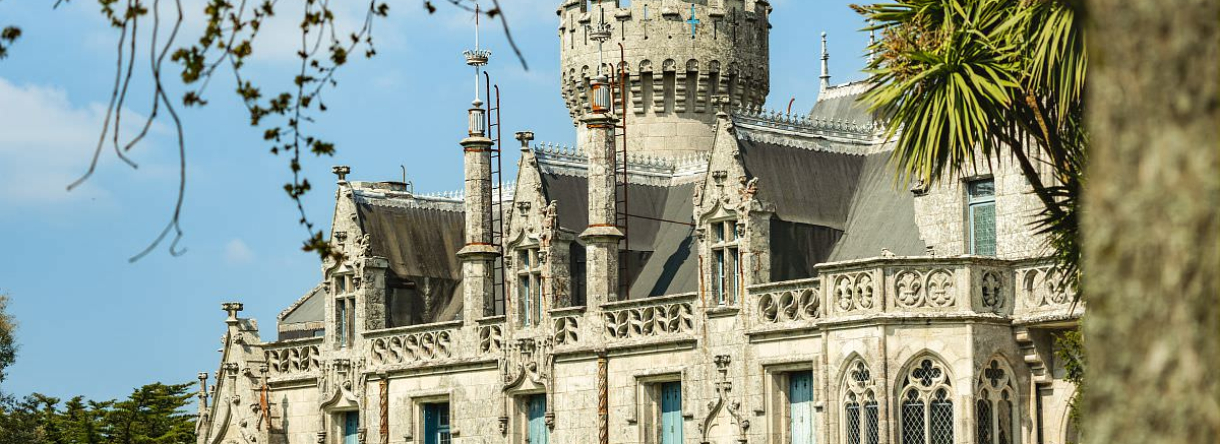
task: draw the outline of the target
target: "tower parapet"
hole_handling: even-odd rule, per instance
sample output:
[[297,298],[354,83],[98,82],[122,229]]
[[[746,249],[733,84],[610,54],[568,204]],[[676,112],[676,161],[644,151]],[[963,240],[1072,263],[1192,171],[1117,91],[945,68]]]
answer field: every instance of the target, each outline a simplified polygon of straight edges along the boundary
[[[591,107],[590,84],[597,74],[600,54],[604,62],[603,73],[617,75],[620,61],[620,44],[627,74],[627,104],[616,103],[617,114],[627,114],[630,127],[628,143],[631,151],[669,156],[711,149],[716,110],[711,100],[715,96],[728,96],[733,107],[759,108],[763,105],[769,90],[769,2],[764,0],[635,0],[622,7],[619,0],[566,0],[557,10],[560,21],[562,95],[575,124]],[[603,17],[611,26],[612,36],[599,53],[599,44],[590,35]]]

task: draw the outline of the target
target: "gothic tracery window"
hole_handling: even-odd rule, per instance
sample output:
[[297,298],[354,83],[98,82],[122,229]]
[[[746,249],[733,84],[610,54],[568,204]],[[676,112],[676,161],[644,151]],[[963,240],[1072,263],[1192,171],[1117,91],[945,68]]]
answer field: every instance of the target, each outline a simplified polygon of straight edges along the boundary
[[843,403],[843,444],[875,444],[879,442],[878,417],[878,405],[874,389],[875,383],[867,366],[862,359],[857,359],[848,365],[848,371],[844,378]]
[[999,359],[991,359],[979,374],[976,392],[976,443],[981,444],[1014,444],[1015,405],[1016,396],[1012,381],[1013,373],[1007,365]]
[[950,444],[954,443],[953,420],[954,414],[951,388],[949,379],[943,365],[928,356],[919,359],[902,380],[900,389],[898,414],[902,444]]

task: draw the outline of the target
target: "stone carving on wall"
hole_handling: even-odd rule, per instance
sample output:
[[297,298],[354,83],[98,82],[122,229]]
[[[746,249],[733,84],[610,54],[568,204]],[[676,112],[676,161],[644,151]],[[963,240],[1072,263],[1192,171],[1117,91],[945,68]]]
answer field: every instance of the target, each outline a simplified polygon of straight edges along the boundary
[[1002,279],[998,272],[992,271],[985,271],[980,280],[980,293],[983,306],[994,311],[1000,311],[1004,306],[1004,300],[1001,293],[1002,287]]
[[480,352],[485,354],[488,353],[500,352],[502,345],[502,328],[500,324],[487,325],[480,326],[479,331],[479,336]]
[[1018,271],[1018,279],[1020,283],[1021,295],[1029,307],[1043,307],[1063,305],[1074,300],[1074,291],[1064,286],[1062,274],[1052,266],[1045,266]]
[[580,316],[576,315],[557,317],[553,320],[553,337],[555,345],[575,345],[579,340],[579,322]]
[[605,313],[606,336],[617,339],[646,337],[693,331],[693,320],[692,309],[689,303],[673,303],[651,306],[626,308]]
[[876,306],[873,278],[870,272],[843,274],[835,277],[833,290],[834,300],[840,310],[844,312],[849,312],[859,310],[867,310]]
[[[547,400],[545,418],[547,427],[553,430],[554,424],[553,402],[554,398],[554,366],[553,343],[551,338],[536,339],[532,338],[522,338],[505,346],[500,362],[501,382],[502,393],[506,393],[528,382],[545,389]],[[508,420],[507,412],[502,411],[500,417],[500,433],[506,436]]]
[[453,331],[446,329],[433,331],[427,331],[376,338],[370,341],[372,363],[376,365],[397,364],[422,362],[452,357]]
[[904,270],[895,275],[895,302],[899,307],[908,308],[918,308],[925,307],[940,308],[954,306],[956,299],[953,282],[953,275],[950,271],[942,269],[930,270],[932,271],[914,270]]
[[760,323],[779,323],[791,321],[812,320],[821,317],[820,299],[818,295],[818,285],[810,288],[763,294],[758,298],[758,311]]
[[269,349],[263,353],[269,366],[269,370],[272,376],[280,376],[303,373],[311,373],[321,369],[321,357],[318,346],[313,344],[290,347]]
[[717,355],[714,359],[714,363],[719,374],[719,380],[713,384],[717,395],[716,399],[708,402],[706,415],[698,425],[698,430],[700,434],[700,443],[709,443],[708,434],[721,410],[726,411],[738,427],[738,442],[747,443],[747,432],[750,426],[749,420],[744,418],[741,411],[740,401],[731,399],[732,383],[728,378],[727,374],[732,360],[730,355]]

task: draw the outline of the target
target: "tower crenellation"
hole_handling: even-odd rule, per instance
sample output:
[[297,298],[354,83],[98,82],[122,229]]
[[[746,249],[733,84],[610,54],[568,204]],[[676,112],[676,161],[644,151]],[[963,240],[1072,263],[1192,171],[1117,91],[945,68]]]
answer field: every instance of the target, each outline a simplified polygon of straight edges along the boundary
[[[716,110],[712,99],[717,96],[728,96],[733,107],[753,108],[762,107],[769,90],[769,2],[762,0],[636,0],[629,2],[618,0],[566,0],[558,9],[561,46],[561,92],[574,123],[590,109],[590,84],[597,75],[600,55],[604,73],[616,76],[621,63],[627,74],[626,104],[619,95],[614,98],[617,114],[626,114],[630,149],[668,156],[711,149]],[[601,46],[591,36],[603,22],[610,26],[612,37]]]

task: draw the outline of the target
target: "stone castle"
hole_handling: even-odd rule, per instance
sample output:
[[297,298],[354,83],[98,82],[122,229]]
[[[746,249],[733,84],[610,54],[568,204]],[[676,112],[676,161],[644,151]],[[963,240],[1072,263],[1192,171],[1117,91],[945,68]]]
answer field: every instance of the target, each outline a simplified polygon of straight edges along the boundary
[[[1074,388],[1056,354],[1055,335],[1074,329],[1083,310],[1060,285],[1042,238],[1030,225],[1041,207],[1020,172],[1002,158],[940,183],[900,186],[879,118],[855,101],[870,86],[864,82],[831,85],[823,34],[819,100],[807,116],[761,111],[769,87],[768,34],[772,6],[766,0],[563,0],[558,11],[562,94],[578,131],[577,148],[534,142],[531,131],[515,132],[518,143],[501,144],[495,96],[484,89],[469,111],[469,130],[452,150],[465,158],[465,191],[423,196],[404,183],[350,181],[350,168],[339,167],[330,241],[344,256],[323,262],[320,284],[280,312],[275,341],[261,339],[255,320],[238,317],[243,305],[229,302],[219,371],[200,375],[198,444],[684,443],[989,444],[1061,444],[1076,439],[1067,417]],[[500,154],[520,146],[516,181],[500,179]],[[478,75],[491,54],[478,48],[465,54]]]

